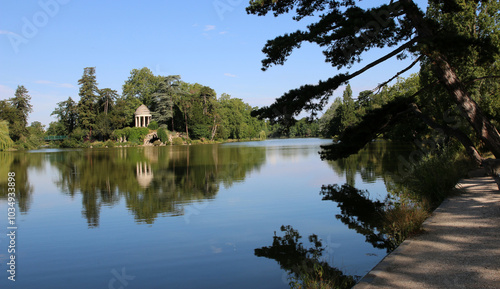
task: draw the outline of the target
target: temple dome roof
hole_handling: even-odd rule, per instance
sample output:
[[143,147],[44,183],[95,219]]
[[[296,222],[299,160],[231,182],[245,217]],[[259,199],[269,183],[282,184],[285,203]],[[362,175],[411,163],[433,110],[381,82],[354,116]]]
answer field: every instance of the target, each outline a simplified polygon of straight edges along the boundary
[[138,107],[134,114],[137,115],[151,115],[151,113],[149,109],[143,104],[142,105]]

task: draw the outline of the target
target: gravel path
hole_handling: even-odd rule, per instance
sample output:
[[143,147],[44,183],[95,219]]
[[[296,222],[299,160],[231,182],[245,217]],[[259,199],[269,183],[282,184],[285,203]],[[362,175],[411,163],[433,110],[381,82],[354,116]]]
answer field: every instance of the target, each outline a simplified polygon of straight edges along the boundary
[[500,288],[500,192],[496,183],[491,177],[479,177],[462,180],[456,186],[462,189],[462,193],[444,201],[424,223],[424,233],[416,237],[405,241],[374,268],[353,288],[357,289],[378,288]]

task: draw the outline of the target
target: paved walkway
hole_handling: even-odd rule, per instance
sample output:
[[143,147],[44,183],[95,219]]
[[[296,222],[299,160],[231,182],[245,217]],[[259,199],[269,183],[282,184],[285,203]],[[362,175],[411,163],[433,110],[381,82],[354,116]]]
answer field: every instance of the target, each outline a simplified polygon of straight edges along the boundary
[[479,177],[460,181],[458,185],[463,189],[463,193],[448,199],[424,222],[424,234],[407,240],[385,258],[354,287],[356,289],[381,288],[500,288],[500,192],[496,183],[491,177]]

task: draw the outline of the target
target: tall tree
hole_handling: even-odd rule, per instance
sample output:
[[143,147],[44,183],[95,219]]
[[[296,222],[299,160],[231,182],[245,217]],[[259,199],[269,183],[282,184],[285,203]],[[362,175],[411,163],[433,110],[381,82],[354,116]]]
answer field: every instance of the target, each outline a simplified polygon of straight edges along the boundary
[[119,96],[116,90],[113,90],[109,88],[99,89],[99,97],[98,104],[99,102],[99,107],[103,109],[104,114],[107,115],[109,110],[111,109],[114,104],[114,102],[118,97]]
[[358,121],[357,118],[355,109],[355,105],[354,101],[352,97],[352,90],[350,85],[348,84],[345,90],[344,90],[342,99],[343,101],[342,105],[340,108],[341,125],[341,129],[343,130],[348,127],[353,125]]
[[[480,17],[465,18],[460,21],[461,26],[472,27],[473,33],[463,33],[458,29],[442,29],[450,23],[440,23],[436,17],[424,14],[412,0],[401,0],[365,9],[358,6],[357,1],[349,0],[338,1],[328,0],[286,0],[282,1],[268,0],[251,0],[247,12],[261,16],[273,11],[275,17],[295,9],[294,19],[299,21],[316,13],[321,13],[318,21],[309,25],[306,31],[297,31],[268,41],[263,50],[267,57],[263,60],[263,71],[273,65],[282,65],[294,49],[300,47],[301,42],[310,42],[326,48],[323,51],[327,61],[339,69],[350,68],[353,64],[362,60],[362,53],[374,48],[397,47],[389,53],[368,64],[361,69],[352,73],[341,73],[315,85],[306,85],[286,93],[270,106],[261,109],[258,113],[263,117],[278,119],[286,112],[285,120],[297,115],[304,109],[309,111],[314,115],[322,108],[335,89],[357,76],[393,57],[402,59],[412,55],[415,60],[407,67],[396,73],[396,77],[409,69],[419,62],[425,61],[431,65],[435,79],[447,90],[449,99],[457,105],[477,136],[496,157],[500,157],[500,135],[472,98],[456,71],[457,66],[453,67],[448,60],[458,50],[472,50],[483,56],[481,60],[482,65],[492,65],[497,57],[499,50],[494,41],[496,31],[479,34],[474,32],[479,27],[475,25]],[[499,19],[498,1],[430,0],[430,4],[439,6],[439,13],[443,15],[459,14],[466,10],[474,11],[471,15],[480,15],[487,19]],[[409,109],[408,107],[395,105],[391,108]]]
[[32,106],[30,103],[31,98],[29,94],[27,89],[22,85],[17,87],[14,98],[10,99],[11,106],[14,111],[15,118],[10,120],[10,130],[11,138],[15,141],[23,137],[27,137],[28,133],[27,126],[29,113],[32,112]]
[[180,84],[180,88],[182,92],[176,100],[176,104],[183,116],[186,136],[189,137],[189,118],[191,117],[192,113],[194,93],[192,87],[193,85],[190,84],[185,82],[181,82]]
[[180,93],[180,75],[171,75],[164,77],[158,77],[162,79],[159,85],[157,91],[153,94],[156,103],[155,107],[155,111],[153,111],[153,116],[159,124],[167,124],[168,119],[173,119],[174,97]]
[[323,137],[330,138],[334,136],[335,134],[333,130],[332,131],[333,127],[331,121],[335,118],[337,114],[337,109],[342,105],[342,101],[338,96],[334,101],[321,117],[319,120],[319,129],[320,133]]
[[99,90],[97,86],[96,78],[95,73],[95,67],[84,67],[84,73],[82,77],[78,82],[80,86],[79,94],[80,98],[78,105],[78,114],[79,126],[85,129],[89,129],[89,139],[92,135],[92,130],[95,126],[98,110],[97,102]]

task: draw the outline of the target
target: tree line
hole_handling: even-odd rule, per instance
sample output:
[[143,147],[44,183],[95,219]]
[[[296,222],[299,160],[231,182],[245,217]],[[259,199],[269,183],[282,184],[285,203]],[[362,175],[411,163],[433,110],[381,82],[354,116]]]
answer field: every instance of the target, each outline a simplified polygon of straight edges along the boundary
[[78,81],[79,87],[78,100],[71,97],[58,103],[52,113],[57,119],[49,124],[48,128],[36,121],[28,127],[28,116],[32,111],[31,98],[27,89],[22,85],[18,87],[13,98],[0,102],[0,149],[3,150],[14,145],[18,148],[32,149],[42,145],[44,136],[68,136],[62,146],[80,146],[85,142],[115,140],[127,134],[132,136],[132,140],[138,144],[140,140],[149,131],[134,127],[134,112],[142,104],[146,105],[152,113],[152,121],[149,128],[155,130],[159,128],[164,135],[167,130],[181,133],[185,139],[197,140],[264,139],[268,137],[308,137],[319,136],[316,122],[308,122],[305,118],[300,120],[291,128],[279,125],[270,125],[268,121],[260,120],[250,114],[259,108],[250,106],[241,99],[232,97],[224,92],[219,97],[211,87],[196,83],[189,83],[182,81],[180,75],[156,76],[149,68],[133,69],[123,86],[121,95],[111,88],[99,88],[97,80],[95,67],[85,67],[82,76]]
[[52,114],[57,116],[58,121],[51,123],[48,130],[50,134],[73,135],[77,137],[86,139],[107,140],[113,137],[113,131],[134,126],[134,112],[142,104],[146,105],[152,114],[152,125],[153,129],[160,127],[170,130],[184,133],[186,138],[201,139],[258,138],[261,132],[266,130],[265,123],[250,116],[251,111],[255,109],[238,98],[232,98],[226,94],[222,94],[218,99],[216,93],[212,88],[196,83],[192,84],[182,81],[179,75],[160,76],[154,75],[149,68],[133,69],[129,77],[124,83],[122,96],[110,88],[99,89],[97,84],[94,67],[86,67],[82,77],[79,81],[80,87],[79,95],[81,100],[77,103],[70,97],[65,101],[58,103],[56,108]]

